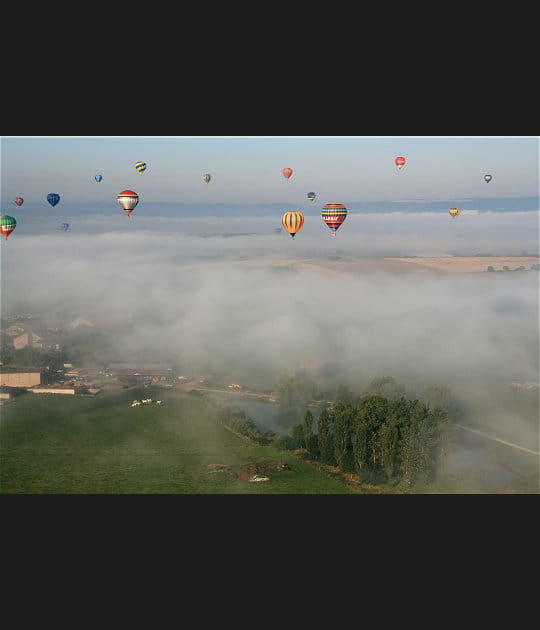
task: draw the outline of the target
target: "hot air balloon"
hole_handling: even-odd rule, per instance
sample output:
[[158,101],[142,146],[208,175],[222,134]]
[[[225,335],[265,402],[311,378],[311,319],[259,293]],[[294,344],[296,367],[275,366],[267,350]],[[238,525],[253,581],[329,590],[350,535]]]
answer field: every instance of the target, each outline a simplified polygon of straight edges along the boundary
[[65,222],[64,222],[62,223],[61,224],[61,229],[64,229],[62,230],[67,231],[69,228],[69,223]]
[[15,228],[17,224],[15,218],[7,215],[2,215],[4,216],[0,216],[0,230],[3,237],[7,240],[8,237]]
[[294,240],[295,235],[301,228],[304,222],[304,216],[298,211],[288,211],[283,214],[282,219],[282,223],[283,227],[287,230]]
[[117,199],[118,203],[123,207],[125,213],[129,216],[133,210],[137,205],[139,201],[139,197],[137,193],[133,191],[129,190],[125,190],[118,194]]
[[488,183],[491,181],[492,177],[490,174],[486,174],[484,177],[484,178],[487,184]]
[[400,169],[405,165],[406,161],[404,157],[403,156],[399,156],[395,158],[395,163],[398,167]]
[[459,215],[460,211],[460,209],[453,207],[448,211],[452,218],[454,218]]
[[335,236],[337,231],[347,216],[347,210],[345,206],[338,202],[332,202],[325,205],[321,213],[322,219],[331,230],[331,236]]
[[51,206],[53,206],[57,205],[60,200],[60,196],[56,193],[49,193],[47,196],[47,200]]
[[20,207],[24,202],[24,200],[22,197],[18,196],[16,198],[15,196],[14,202],[16,205]]
[[203,175],[203,180],[207,183],[209,183],[211,179],[212,178],[210,174],[207,173]]
[[311,201],[313,201],[315,199],[316,195],[314,192],[309,192],[307,195],[308,199]]
[[293,172],[291,168],[285,168],[283,169],[283,173],[284,177],[288,180],[291,177],[292,173]]
[[98,183],[102,181],[103,178],[102,175],[98,174],[96,176],[95,174],[95,179]]
[[146,162],[140,161],[135,164],[136,171],[137,170],[141,176],[146,169],[147,167]]

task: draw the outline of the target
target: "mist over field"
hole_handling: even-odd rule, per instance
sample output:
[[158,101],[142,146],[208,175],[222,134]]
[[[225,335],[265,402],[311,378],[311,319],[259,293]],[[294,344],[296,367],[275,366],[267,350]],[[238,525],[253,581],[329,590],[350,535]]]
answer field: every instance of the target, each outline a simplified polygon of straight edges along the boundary
[[[357,389],[377,377],[390,374],[415,393],[432,384],[444,384],[491,423],[497,413],[523,441],[536,447],[534,430],[499,404],[513,381],[538,381],[538,272],[524,273],[440,273],[419,268],[410,273],[390,273],[379,270],[339,273],[325,268],[326,261],[374,256],[439,256],[451,252],[515,255],[538,252],[538,213],[490,213],[464,212],[456,221],[444,214],[397,213],[381,215],[350,215],[335,239],[318,218],[309,216],[294,242],[285,232],[274,234],[280,216],[243,219],[149,217],[138,209],[130,220],[124,215],[80,217],[68,233],[55,232],[48,217],[40,234],[25,233],[23,212],[19,212],[21,229],[2,249],[3,279],[2,311],[34,313],[54,318],[83,317],[96,325],[92,332],[106,339],[106,361],[171,361],[190,374],[226,374],[231,380],[271,388],[279,377],[303,368],[330,388],[344,382]],[[319,267],[296,265],[305,260],[317,261]]]

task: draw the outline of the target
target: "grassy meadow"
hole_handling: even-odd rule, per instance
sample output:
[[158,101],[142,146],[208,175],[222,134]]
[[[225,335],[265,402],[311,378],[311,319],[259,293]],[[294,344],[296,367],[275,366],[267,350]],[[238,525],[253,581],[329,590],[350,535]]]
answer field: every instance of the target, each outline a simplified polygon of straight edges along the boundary
[[[215,409],[202,398],[174,391],[155,391],[143,389],[101,394],[95,398],[25,394],[0,409],[0,493],[67,494],[249,493],[258,494],[287,493],[349,493],[354,491],[346,484],[311,464],[270,446],[261,447],[236,436],[218,423]],[[236,467],[268,460],[286,463],[290,469],[273,471],[267,483],[249,483],[228,473],[212,472],[208,464],[220,464]],[[130,401],[145,397],[160,398],[164,403],[131,408]]]

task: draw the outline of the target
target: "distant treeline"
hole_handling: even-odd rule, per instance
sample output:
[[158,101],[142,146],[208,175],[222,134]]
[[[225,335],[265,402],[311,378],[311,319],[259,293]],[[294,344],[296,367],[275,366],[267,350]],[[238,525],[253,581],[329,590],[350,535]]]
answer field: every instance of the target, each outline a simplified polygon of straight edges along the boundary
[[[513,270],[511,269],[507,266],[503,266],[501,270],[495,270],[493,266],[492,267],[491,265],[487,267],[487,271],[490,272],[495,272],[522,271],[527,271],[526,267],[522,266],[517,267]],[[540,271],[540,264],[532,264],[529,270],[538,271]]]
[[244,411],[236,408],[227,407],[219,407],[218,418],[221,423],[227,426],[235,432],[248,438],[261,445],[267,445],[273,443],[276,438],[276,434],[271,431],[261,431],[252,420],[248,417]]

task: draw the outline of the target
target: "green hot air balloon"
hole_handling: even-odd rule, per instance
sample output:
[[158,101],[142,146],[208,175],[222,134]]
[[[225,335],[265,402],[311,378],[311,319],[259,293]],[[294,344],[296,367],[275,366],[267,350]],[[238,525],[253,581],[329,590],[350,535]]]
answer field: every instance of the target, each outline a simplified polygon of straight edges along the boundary
[[7,240],[8,237],[15,228],[17,224],[16,220],[12,217],[7,215],[2,215],[4,216],[0,216],[0,231],[3,237]]
[[307,195],[308,199],[311,201],[313,201],[315,199],[316,195],[314,192],[309,192]]

